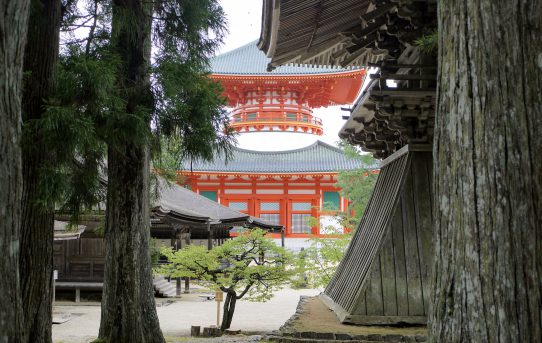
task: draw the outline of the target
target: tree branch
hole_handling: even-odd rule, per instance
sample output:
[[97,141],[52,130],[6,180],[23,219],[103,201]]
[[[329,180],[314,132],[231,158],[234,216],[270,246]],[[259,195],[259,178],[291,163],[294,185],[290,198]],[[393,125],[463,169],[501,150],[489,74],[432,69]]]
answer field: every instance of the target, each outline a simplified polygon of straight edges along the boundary
[[248,291],[253,284],[255,282],[250,282],[241,293],[237,296],[236,295],[236,299],[241,299]]
[[93,22],[89,32],[89,34],[85,49],[85,55],[88,56],[90,52],[90,50],[91,44],[94,38],[94,33],[96,28],[98,15],[97,17],[98,7],[98,0],[94,0],[94,7]]

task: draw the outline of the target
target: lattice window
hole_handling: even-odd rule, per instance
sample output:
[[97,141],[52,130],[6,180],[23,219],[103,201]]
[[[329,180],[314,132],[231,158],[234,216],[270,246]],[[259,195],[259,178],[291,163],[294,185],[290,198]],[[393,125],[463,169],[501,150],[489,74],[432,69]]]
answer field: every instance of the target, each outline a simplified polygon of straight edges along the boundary
[[309,219],[311,216],[311,214],[292,214],[291,219],[291,229],[292,233],[302,234],[306,234],[311,233],[312,229],[310,225],[309,224]]
[[280,209],[280,203],[278,202],[262,202],[260,205],[260,210],[263,211],[279,211]]
[[264,220],[276,225],[280,225],[283,223],[280,223],[281,219],[280,210],[280,202],[261,202],[259,206],[260,208],[260,212],[259,217]]
[[310,211],[312,206],[311,202],[295,202],[293,203],[292,204],[292,210],[295,211]]
[[248,203],[246,202],[229,202],[229,208],[230,208],[237,211],[247,211],[248,209]]
[[280,213],[264,213],[259,216],[262,220],[263,220],[275,225],[281,225],[280,220]]

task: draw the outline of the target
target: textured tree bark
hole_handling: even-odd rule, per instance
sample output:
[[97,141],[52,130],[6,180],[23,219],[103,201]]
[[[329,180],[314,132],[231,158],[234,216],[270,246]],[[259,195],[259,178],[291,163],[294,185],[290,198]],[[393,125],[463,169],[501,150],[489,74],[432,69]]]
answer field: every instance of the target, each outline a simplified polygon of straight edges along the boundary
[[[150,238],[149,165],[149,150],[144,138],[139,141],[136,137],[133,141],[111,141],[108,150],[108,187],[106,217],[106,262],[99,338],[111,343],[148,342],[164,342],[155,306],[149,243]],[[152,108],[149,77],[151,12],[149,3],[141,0],[116,0],[113,4],[113,45],[123,64],[123,75],[118,79],[119,86],[126,95],[126,112],[135,114],[139,107]]]
[[223,308],[223,317],[221,325],[221,330],[223,331],[228,329],[231,327],[231,323],[233,318],[233,314],[234,314],[237,297],[237,296],[235,292],[227,292],[226,297]]
[[[25,134],[23,145],[23,186],[22,203],[20,270],[24,324],[23,326],[28,342],[52,342],[52,258],[54,211],[54,205],[41,202],[41,180],[44,167],[54,152],[49,152],[40,132],[28,130]],[[55,74],[59,51],[59,33],[61,17],[61,5],[59,0],[40,0],[31,3],[27,43],[24,60],[24,72],[28,73],[23,94],[23,119],[25,123],[41,118],[45,111],[45,101],[51,97],[55,84]]]
[[439,84],[434,156],[435,214],[435,243],[434,286],[429,324],[431,340],[435,342],[542,342],[542,272],[542,100],[542,0],[447,0],[439,2]]
[[0,261],[0,343],[25,342],[22,333],[22,322],[21,299],[19,277],[19,246],[20,204],[22,184],[20,139],[21,133],[21,101],[23,60],[26,38],[29,0],[0,0],[0,173],[0,250],[2,254]]

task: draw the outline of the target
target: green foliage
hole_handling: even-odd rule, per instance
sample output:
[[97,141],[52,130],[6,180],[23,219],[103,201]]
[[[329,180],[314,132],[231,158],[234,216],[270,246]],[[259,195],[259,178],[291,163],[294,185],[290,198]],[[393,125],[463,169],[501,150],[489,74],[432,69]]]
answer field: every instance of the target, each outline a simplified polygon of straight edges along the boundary
[[151,257],[151,264],[153,265],[157,265],[159,261],[161,254],[160,248],[158,242],[155,238],[151,238],[149,244],[150,251]]
[[112,95],[114,90],[114,76],[115,65],[114,61],[103,61],[86,58],[77,48],[72,48],[60,57],[56,75],[56,88],[47,101],[46,111],[41,118],[28,120],[24,124],[23,147],[30,150],[37,148],[36,137],[40,137],[39,146],[46,146],[50,153],[40,171],[39,188],[40,193],[38,201],[44,208],[56,204],[57,209],[73,214],[72,223],[76,222],[82,212],[105,199],[105,190],[98,176],[103,167],[105,148],[103,140],[103,127],[110,113],[115,110],[119,101]]
[[415,40],[414,44],[420,47],[423,52],[429,55],[436,55],[438,48],[438,32],[439,31],[435,30],[434,31]]
[[358,160],[363,166],[358,169],[349,171],[347,170],[339,171],[337,185],[341,189],[340,194],[349,200],[350,204],[348,210],[341,219],[342,224],[346,227],[353,228],[358,224],[364,212],[373,190],[378,174],[374,174],[371,169],[377,167],[377,161],[369,154],[363,154],[350,144],[343,143],[342,148],[345,154],[349,157]]
[[[182,159],[198,159],[211,160],[216,153],[229,155],[235,139],[232,131],[227,128],[228,121],[220,86],[209,79],[207,74],[209,58],[222,43],[225,32],[224,14],[217,0],[192,1],[156,0],[153,5],[152,35],[154,62],[148,69],[149,89],[135,89],[120,81],[126,69],[115,49],[111,22],[115,23],[131,32],[140,18],[113,8],[112,3],[106,1],[82,0],[66,4],[62,25],[61,61],[57,70],[57,92],[48,100],[47,113],[44,119],[26,124],[24,129],[29,133],[40,132],[49,150],[56,152],[43,172],[40,200],[44,205],[54,203],[64,211],[73,214],[73,221],[95,204],[105,200],[104,176],[107,147],[116,149],[130,143],[151,145],[154,169],[160,169],[166,178],[173,180]],[[145,97],[151,98],[133,102],[139,104],[129,110],[125,107],[131,99]],[[81,35],[80,27],[88,28],[87,37]],[[26,146],[31,147],[36,143],[29,139]]]
[[105,220],[102,220],[96,227],[93,232],[98,236],[100,237],[104,237],[105,235]]
[[304,287],[319,288],[327,286],[331,279],[338,265],[345,253],[352,236],[352,232],[343,234],[342,231],[334,227],[330,227],[326,230],[331,234],[327,237],[313,237],[309,239],[309,247],[297,253],[294,263],[294,271],[295,275],[291,286],[300,288]]
[[[372,193],[377,176],[370,171],[376,165],[376,161],[369,154],[363,154],[354,147],[343,142],[341,146],[345,154],[349,157],[358,160],[363,166],[356,170],[339,172],[337,185],[341,190],[341,195],[351,202],[346,212],[338,211],[328,204],[324,204],[323,213],[333,214],[339,226],[352,229],[345,233],[340,229],[332,225],[324,228],[320,228],[320,232],[325,232],[329,235],[322,237],[311,237],[307,248],[297,254],[294,265],[296,275],[293,283],[293,287],[325,287],[331,279],[347,248],[356,227],[359,222]],[[312,226],[320,226],[319,221],[315,218],[310,218],[308,223]]]
[[292,263],[291,253],[275,244],[272,240],[265,237],[265,231],[258,229],[247,231],[237,237],[227,241],[222,245],[208,251],[205,247],[193,245],[177,251],[165,247],[161,251],[171,264],[155,269],[157,273],[174,277],[189,277],[202,280],[210,289],[220,288],[225,292],[234,291],[238,300],[244,297],[251,301],[267,301],[273,296],[273,292],[282,288],[290,278],[293,272],[285,267]]
[[229,157],[235,140],[232,130],[228,129],[228,115],[224,108],[225,100],[221,95],[222,88],[207,76],[209,59],[222,43],[226,32],[225,15],[218,1],[214,0],[189,1],[173,0],[159,0],[154,2],[153,42],[156,47],[155,62],[152,69],[153,91],[156,105],[153,120],[158,143],[161,143],[160,136],[176,137],[180,146],[178,159],[201,160],[212,160],[215,154],[220,153]]
[[[170,137],[174,140],[177,150],[171,150],[167,152],[176,154],[178,162],[184,159],[195,160],[212,160],[215,153],[225,154],[229,158],[235,139],[233,133],[228,127],[228,115],[224,106],[226,101],[222,98],[220,85],[214,82],[201,70],[194,69],[193,65],[181,63],[169,56],[167,60],[159,59],[154,69],[154,93],[157,106],[154,121],[156,128],[155,132],[160,137]],[[164,142],[163,138],[160,142]]]
[[153,23],[153,41],[162,53],[180,56],[183,60],[206,64],[207,58],[213,54],[222,43],[226,32],[225,14],[218,1],[213,0],[186,1],[182,0],[154,0],[155,19]]
[[[150,174],[152,178],[161,177],[172,183],[183,181],[183,177],[177,174],[178,168],[182,160],[181,156],[183,155],[182,147],[178,136],[170,136],[172,137],[161,136],[159,144],[161,145],[157,149],[152,161],[152,167],[155,172]],[[157,180],[151,180],[153,187],[158,185]]]

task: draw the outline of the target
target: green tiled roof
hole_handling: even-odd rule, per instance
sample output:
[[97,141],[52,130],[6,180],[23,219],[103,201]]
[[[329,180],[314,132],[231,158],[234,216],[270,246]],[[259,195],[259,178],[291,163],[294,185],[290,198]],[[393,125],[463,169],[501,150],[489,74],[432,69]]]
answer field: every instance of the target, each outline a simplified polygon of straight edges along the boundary
[[271,59],[266,57],[264,53],[257,48],[257,40],[228,52],[212,58],[210,62],[211,72],[215,74],[233,74],[256,75],[274,75],[317,74],[343,72],[350,69],[336,67],[314,67],[306,65],[288,65],[278,67],[271,72],[267,72],[267,67]]
[[226,163],[222,156],[215,157],[214,162],[208,162],[196,161],[192,163],[192,169],[189,161],[187,161],[181,166],[182,170],[217,172],[271,173],[291,173],[314,172],[336,172],[340,170],[351,170],[356,169],[362,166],[359,161],[349,158],[339,149],[323,142],[318,141],[313,144],[303,148],[285,151],[274,151],[268,152],[248,150],[235,148],[233,152],[233,159]]

